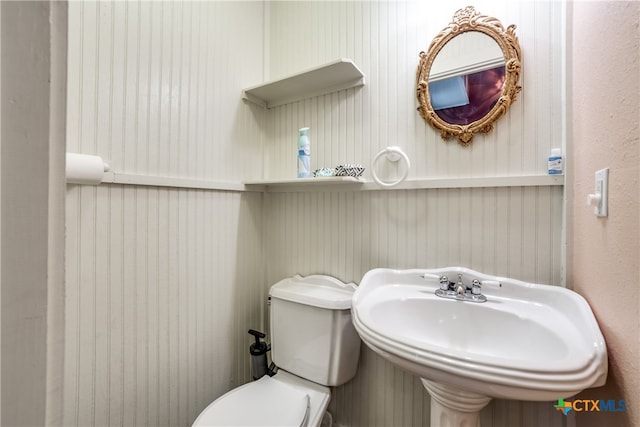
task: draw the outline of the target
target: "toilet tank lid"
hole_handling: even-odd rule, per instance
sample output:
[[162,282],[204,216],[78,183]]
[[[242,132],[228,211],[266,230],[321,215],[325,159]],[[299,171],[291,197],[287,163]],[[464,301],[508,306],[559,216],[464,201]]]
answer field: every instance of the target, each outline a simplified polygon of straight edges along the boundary
[[270,297],[328,309],[344,310],[351,308],[351,301],[357,286],[353,283],[346,284],[339,280],[333,277],[324,275],[312,275],[304,277],[296,275],[282,280],[272,286],[269,293]]

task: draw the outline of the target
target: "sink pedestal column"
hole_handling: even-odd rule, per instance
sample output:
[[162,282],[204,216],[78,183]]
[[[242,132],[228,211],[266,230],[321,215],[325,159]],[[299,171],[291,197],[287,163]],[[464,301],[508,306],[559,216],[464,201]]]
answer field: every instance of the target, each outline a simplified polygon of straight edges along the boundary
[[422,379],[421,380],[431,397],[431,425],[443,427],[480,427],[480,411],[491,401],[490,397],[466,391],[456,387],[428,380]]

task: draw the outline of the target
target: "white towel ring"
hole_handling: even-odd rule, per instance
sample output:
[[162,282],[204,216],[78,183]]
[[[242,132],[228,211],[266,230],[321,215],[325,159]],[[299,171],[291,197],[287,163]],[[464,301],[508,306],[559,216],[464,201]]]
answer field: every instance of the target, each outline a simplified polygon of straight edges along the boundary
[[[400,147],[396,146],[389,146],[382,150],[375,156],[372,167],[372,175],[375,182],[379,185],[385,187],[392,187],[399,184],[406,179],[410,168],[410,161],[408,157]],[[397,162],[402,158],[406,163],[406,167],[401,177],[395,181],[389,182],[382,181],[377,175],[376,170],[377,162],[384,156],[389,162]]]

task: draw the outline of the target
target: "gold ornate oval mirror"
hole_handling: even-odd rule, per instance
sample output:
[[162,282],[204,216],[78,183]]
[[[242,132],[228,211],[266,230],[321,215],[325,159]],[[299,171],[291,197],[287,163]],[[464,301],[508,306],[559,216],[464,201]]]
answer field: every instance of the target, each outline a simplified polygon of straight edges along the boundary
[[471,5],[456,12],[450,24],[433,39],[427,53],[420,51],[420,60],[417,72],[417,97],[420,105],[418,111],[425,121],[440,132],[442,138],[447,141],[454,137],[464,146],[471,144],[474,133],[490,134],[496,120],[505,115],[521,88],[518,84],[521,65],[521,51],[515,32],[515,25],[511,25],[505,29],[498,19],[479,14]]

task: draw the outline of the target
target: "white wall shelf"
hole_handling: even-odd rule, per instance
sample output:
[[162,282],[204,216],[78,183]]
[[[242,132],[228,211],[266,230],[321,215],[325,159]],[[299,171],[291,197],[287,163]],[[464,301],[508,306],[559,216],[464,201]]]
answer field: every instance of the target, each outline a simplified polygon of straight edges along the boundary
[[227,191],[264,191],[258,188],[247,189],[244,184],[236,182],[218,181],[213,181],[187,178],[134,174],[115,172],[106,172],[101,183],[108,184],[115,184],[141,186],[163,187]]
[[277,192],[292,192],[313,190],[316,191],[321,191],[325,189],[334,189],[338,186],[343,187],[353,185],[353,189],[357,189],[366,182],[362,177],[339,176],[333,176],[331,177],[316,177],[289,179],[261,180],[252,180],[244,182],[246,188],[257,190],[259,187],[262,191]]
[[274,107],[341,90],[363,86],[365,82],[365,76],[351,59],[342,58],[289,76],[281,79],[264,83],[244,90],[242,98],[268,109]]
[[103,184],[114,184],[215,190],[221,191],[282,192],[331,191],[339,190],[350,191],[384,191],[422,189],[464,188],[516,187],[547,186],[564,186],[564,175],[536,175],[492,177],[432,178],[408,179],[391,188],[381,187],[374,182],[360,177],[330,177],[250,180],[243,182],[211,181],[205,180],[108,172],[104,174]]
[[434,178],[408,179],[393,187],[381,187],[372,181],[368,181],[363,178],[343,177],[330,177],[298,179],[260,180],[248,181],[244,183],[246,188],[256,191],[260,188],[268,192],[289,192],[326,191],[338,189],[352,191],[372,191],[377,190],[386,191],[416,189],[469,188],[552,186],[564,186],[564,175],[526,175],[518,176],[451,178]]

